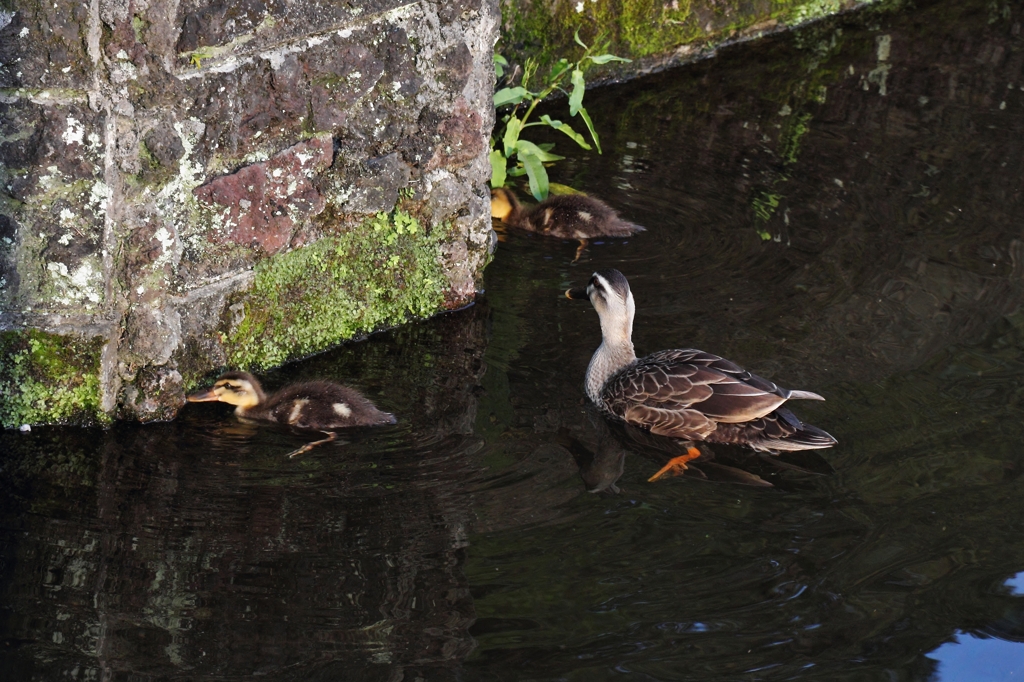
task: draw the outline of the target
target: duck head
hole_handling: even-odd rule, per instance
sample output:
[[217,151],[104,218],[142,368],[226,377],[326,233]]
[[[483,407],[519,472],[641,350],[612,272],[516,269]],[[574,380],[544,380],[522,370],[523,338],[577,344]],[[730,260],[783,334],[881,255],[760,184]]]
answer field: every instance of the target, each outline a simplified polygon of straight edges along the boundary
[[566,291],[566,297],[575,300],[589,300],[599,315],[604,341],[612,345],[631,344],[631,335],[635,310],[635,303],[627,280],[617,269],[607,269],[594,272],[586,288],[576,288]]
[[505,188],[496,188],[491,190],[491,216],[499,220],[504,221],[515,212],[519,205],[518,201],[513,193],[509,190]]
[[227,403],[236,407],[236,413],[255,407],[266,400],[264,394],[257,380],[251,375],[245,372],[228,372],[219,377],[211,388],[187,396],[188,402],[199,402],[218,401]]

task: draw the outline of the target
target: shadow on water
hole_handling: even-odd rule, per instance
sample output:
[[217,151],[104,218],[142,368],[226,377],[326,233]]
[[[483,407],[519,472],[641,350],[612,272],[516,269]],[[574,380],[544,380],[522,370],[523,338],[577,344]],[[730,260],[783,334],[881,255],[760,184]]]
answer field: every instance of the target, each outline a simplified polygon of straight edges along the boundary
[[[574,264],[576,245],[510,234],[486,273],[486,294],[474,308],[383,334],[277,370],[265,378],[268,389],[315,376],[353,384],[401,420],[396,426],[355,432],[292,461],[281,458],[308,436],[240,422],[218,405],[190,405],[174,423],[91,431],[54,428],[0,435],[0,666],[11,680],[91,679],[600,680],[928,680],[999,679],[1024,665],[1024,456],[1024,359],[1024,211],[1024,14],[1013,2],[923,2],[906,15],[852,14],[789,36],[725,50],[715,59],[588,95],[588,107],[601,129],[605,155],[575,155],[551,168],[553,179],[597,194],[649,231],[629,240],[597,242]],[[639,354],[674,346],[705,348],[787,386],[821,392],[828,402],[795,404],[796,413],[840,439],[817,466],[777,467],[736,449],[713,447],[714,463],[773,485],[769,488],[702,481],[698,474],[646,483],[670,454],[593,419],[582,403],[581,377],[600,336],[595,312],[561,296],[599,267],[616,267],[629,277],[637,302],[635,341]]]

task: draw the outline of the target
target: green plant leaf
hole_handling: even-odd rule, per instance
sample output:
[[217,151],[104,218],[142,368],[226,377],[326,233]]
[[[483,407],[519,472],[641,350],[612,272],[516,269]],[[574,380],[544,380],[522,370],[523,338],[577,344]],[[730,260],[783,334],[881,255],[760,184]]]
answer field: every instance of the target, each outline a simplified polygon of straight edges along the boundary
[[579,34],[578,28],[575,32],[574,37],[575,42],[586,50],[589,50],[589,47],[580,39]]
[[597,151],[600,155],[602,152],[599,140],[598,135],[588,114],[585,108],[580,107],[579,112],[587,126],[595,145]]
[[601,55],[588,57],[594,64],[605,64],[614,61],[628,63],[633,61],[629,59],[610,54],[605,54]]
[[541,117],[542,122],[559,131],[565,134],[575,141],[581,148],[588,150],[593,149],[585,140],[582,135],[576,132],[571,126],[560,121],[551,119],[549,115],[546,114]]
[[574,117],[581,108],[585,89],[585,83],[582,70],[578,68],[573,70],[571,77],[572,91],[569,97],[570,115]]
[[538,201],[542,201],[547,198],[549,187],[549,183],[547,174],[542,162],[539,158],[531,154],[521,154],[519,158],[522,161],[529,179],[529,184],[531,193]]
[[492,171],[491,184],[492,187],[502,187],[505,183],[507,171],[507,160],[500,150],[495,149],[490,152],[489,157]]
[[524,100],[529,94],[525,87],[518,86],[513,88],[504,88],[494,93],[493,100],[495,109],[506,105],[517,104]]
[[511,158],[516,152],[516,147],[523,123],[517,117],[512,116],[507,123],[503,138],[504,154],[506,158]]
[[564,73],[570,69],[572,65],[567,58],[560,58],[552,67],[548,81],[551,82],[557,81]]
[[549,162],[564,159],[565,157],[550,153],[542,149],[532,142],[525,140],[519,140],[517,143],[518,158],[523,160],[525,156],[531,156],[535,157],[542,162]]
[[519,165],[507,171],[507,177],[520,177],[526,173],[525,167]]
[[493,58],[493,62],[497,79],[503,77],[505,69],[508,67],[508,62],[501,54],[494,54]]

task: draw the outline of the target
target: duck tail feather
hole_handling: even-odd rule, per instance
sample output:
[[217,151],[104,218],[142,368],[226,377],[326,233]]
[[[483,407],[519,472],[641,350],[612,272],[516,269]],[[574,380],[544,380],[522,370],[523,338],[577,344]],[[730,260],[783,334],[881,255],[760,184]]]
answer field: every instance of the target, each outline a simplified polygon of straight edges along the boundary
[[829,448],[837,444],[837,440],[832,435],[817,427],[802,422],[791,412],[781,408],[775,413],[780,421],[784,422],[793,430],[787,434],[774,434],[767,438],[751,445],[756,450],[779,451],[792,451]]
[[824,432],[819,434],[798,433],[783,439],[768,439],[751,446],[756,450],[772,452],[809,450],[829,448],[837,444],[837,439]]
[[801,390],[791,390],[786,398],[791,400],[794,399],[800,399],[824,401],[824,397],[814,392]]

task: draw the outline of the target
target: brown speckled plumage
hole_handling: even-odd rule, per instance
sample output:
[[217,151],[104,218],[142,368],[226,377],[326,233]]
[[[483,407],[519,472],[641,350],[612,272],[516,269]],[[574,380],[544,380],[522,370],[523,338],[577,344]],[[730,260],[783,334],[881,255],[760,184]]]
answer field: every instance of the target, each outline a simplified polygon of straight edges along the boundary
[[620,218],[616,211],[603,202],[590,196],[573,194],[551,196],[538,204],[528,208],[522,206],[512,191],[505,188],[492,189],[492,216],[513,227],[552,237],[583,240],[601,237],[626,237],[646,229]]
[[739,444],[761,451],[788,451],[831,447],[837,440],[818,428],[803,423],[782,405],[790,399],[824,400],[814,392],[785,389],[716,355],[695,349],[666,350],[636,359],[631,341],[634,304],[627,280],[616,269],[595,272],[586,289],[567,292],[570,298],[589,298],[600,316],[603,338],[588,367],[586,385],[588,396],[607,415],[659,435],[687,440]]
[[834,438],[814,427],[804,424],[780,405],[793,398],[814,398],[817,394],[786,390],[718,356],[695,349],[676,349],[657,352],[639,359],[610,377],[601,389],[598,403],[606,412],[628,423],[646,428],[655,434],[692,440],[747,445],[756,450],[793,450],[829,447],[835,444]]

